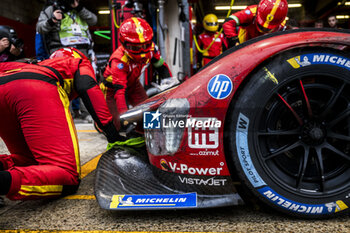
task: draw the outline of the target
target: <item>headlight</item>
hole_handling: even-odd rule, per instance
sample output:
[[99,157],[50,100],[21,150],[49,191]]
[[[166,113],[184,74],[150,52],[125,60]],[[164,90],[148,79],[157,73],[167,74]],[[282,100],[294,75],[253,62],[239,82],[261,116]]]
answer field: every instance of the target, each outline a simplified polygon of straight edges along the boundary
[[189,103],[187,99],[168,99],[158,108],[158,112],[161,114],[159,118],[160,124],[160,129],[145,129],[145,133],[146,145],[150,153],[154,155],[173,155],[178,151],[183,135],[186,125],[186,120],[187,120],[190,107]]

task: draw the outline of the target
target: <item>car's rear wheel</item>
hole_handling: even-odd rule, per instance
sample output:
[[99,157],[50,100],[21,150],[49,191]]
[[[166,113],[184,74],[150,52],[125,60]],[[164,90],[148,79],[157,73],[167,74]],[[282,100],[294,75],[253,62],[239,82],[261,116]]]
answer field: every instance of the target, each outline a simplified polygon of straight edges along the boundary
[[228,138],[228,153],[234,163],[235,168],[244,186],[263,203],[290,215],[315,218],[332,216],[348,211],[350,192],[350,59],[348,55],[340,51],[323,48],[299,49],[283,53],[270,60],[251,76],[231,105],[228,113],[226,134]]

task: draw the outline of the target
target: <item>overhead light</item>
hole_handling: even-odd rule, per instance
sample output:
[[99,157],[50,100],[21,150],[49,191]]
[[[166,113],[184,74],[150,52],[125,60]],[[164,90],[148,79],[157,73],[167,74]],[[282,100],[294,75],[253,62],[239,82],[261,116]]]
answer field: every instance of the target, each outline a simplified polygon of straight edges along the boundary
[[99,9],[98,14],[110,14],[110,11],[108,10],[100,10]]
[[[350,6],[350,1],[346,2],[344,4],[345,6]],[[338,5],[343,5],[343,4],[342,2],[338,2]]]
[[[229,10],[230,8],[230,6],[215,6],[215,10]],[[232,6],[231,9],[234,10],[242,10],[246,8],[248,6]]]
[[[240,5],[235,6],[232,6],[231,9],[234,10],[242,10],[247,8],[247,6],[245,5]],[[215,6],[215,10],[229,10],[230,8],[230,6]],[[302,4],[288,4],[288,7],[291,8],[295,8],[302,7]]]
[[288,4],[288,8],[297,8],[302,7],[302,4]]
[[[225,20],[226,19],[218,19],[218,23],[223,23]],[[288,21],[289,19],[289,17],[284,18]]]
[[349,19],[350,17],[349,15],[336,15],[336,18],[339,19]]

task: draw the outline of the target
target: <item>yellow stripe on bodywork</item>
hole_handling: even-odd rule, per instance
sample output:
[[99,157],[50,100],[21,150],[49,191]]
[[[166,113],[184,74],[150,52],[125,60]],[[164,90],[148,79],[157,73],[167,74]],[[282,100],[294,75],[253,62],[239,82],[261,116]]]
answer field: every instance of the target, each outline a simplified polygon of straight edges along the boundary
[[268,28],[268,27],[270,23],[274,18],[274,16],[278,8],[281,1],[282,0],[276,0],[276,1],[272,10],[270,13],[271,14],[268,14],[265,22],[263,26],[264,28]]
[[35,186],[21,185],[20,191],[32,192],[41,193],[54,192],[61,193],[63,189],[63,186],[61,185],[49,185]]
[[143,28],[141,25],[141,23],[136,17],[132,17],[132,19],[136,25],[136,31],[139,37],[140,43],[144,43],[145,41],[143,34],[144,29]]
[[66,92],[65,92],[61,86],[58,86],[58,90],[60,97],[61,100],[65,110],[66,119],[68,124],[69,129],[72,140],[77,168],[77,172],[79,175],[79,180],[80,178],[81,171],[80,164],[79,145],[78,143],[77,134],[70,112],[69,107],[69,99]]

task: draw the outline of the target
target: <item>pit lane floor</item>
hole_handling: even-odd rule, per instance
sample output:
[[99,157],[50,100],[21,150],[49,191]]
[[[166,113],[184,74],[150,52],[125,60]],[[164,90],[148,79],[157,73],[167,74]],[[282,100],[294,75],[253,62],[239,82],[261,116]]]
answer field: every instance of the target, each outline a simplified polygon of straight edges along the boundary
[[[105,150],[107,143],[103,135],[97,133],[91,124],[85,123],[76,123],[78,133],[81,156],[82,171],[84,177],[77,194],[62,199],[19,202],[13,202],[5,199],[5,207],[0,208],[0,232],[74,232],[79,231],[96,233],[109,231],[166,232],[350,232],[350,216],[345,216],[330,220],[304,220],[292,219],[275,213],[257,209],[243,205],[230,207],[201,210],[122,212],[111,212],[101,209],[98,205],[93,194],[95,168],[100,154]],[[0,153],[7,153],[6,147],[0,140]]]

